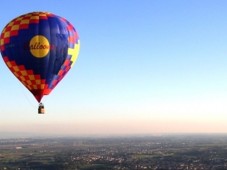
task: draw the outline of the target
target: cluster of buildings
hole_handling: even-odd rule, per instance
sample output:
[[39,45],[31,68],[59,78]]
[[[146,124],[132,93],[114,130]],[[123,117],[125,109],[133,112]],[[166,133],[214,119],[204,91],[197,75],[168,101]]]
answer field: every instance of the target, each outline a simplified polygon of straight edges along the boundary
[[99,166],[102,165],[107,167],[107,169],[114,169],[119,170],[128,169],[132,170],[135,169],[140,170],[145,169],[164,170],[162,169],[177,170],[216,170],[227,169],[227,149],[223,148],[223,146],[219,147],[215,145],[211,146],[206,144],[198,146],[193,144],[188,145],[185,143],[178,144],[174,143],[153,143],[148,141],[141,143],[121,143],[121,145],[112,145],[106,144],[101,147],[89,146],[89,148],[80,148],[79,150],[72,152],[71,157],[71,163],[74,163],[75,165],[88,166],[94,167],[95,165]]

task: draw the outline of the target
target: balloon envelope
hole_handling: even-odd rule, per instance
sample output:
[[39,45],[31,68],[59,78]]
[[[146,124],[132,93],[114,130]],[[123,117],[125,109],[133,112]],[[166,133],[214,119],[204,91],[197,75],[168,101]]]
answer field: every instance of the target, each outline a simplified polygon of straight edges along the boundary
[[6,64],[11,71],[24,85],[34,96],[39,103],[44,95],[48,95],[62,79],[74,64],[77,58],[79,52],[80,44],[78,35],[74,27],[67,20],[63,18],[48,12],[34,12],[25,14],[14,19],[6,25],[1,34],[0,39],[0,48],[3,59]]

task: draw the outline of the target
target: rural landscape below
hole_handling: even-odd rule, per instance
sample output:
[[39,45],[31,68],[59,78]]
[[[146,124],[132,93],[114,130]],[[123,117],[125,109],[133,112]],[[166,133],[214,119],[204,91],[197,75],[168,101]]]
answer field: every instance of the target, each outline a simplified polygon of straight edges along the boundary
[[37,138],[6,138],[0,140],[0,170],[11,170],[15,169],[20,170],[74,170],[104,170],[108,169],[119,170],[129,170],[154,169],[158,170],[169,169],[202,169],[206,170],[211,169],[227,169],[227,134],[215,134],[211,135],[205,134],[179,134],[175,135],[163,135],[112,137],[85,137]]

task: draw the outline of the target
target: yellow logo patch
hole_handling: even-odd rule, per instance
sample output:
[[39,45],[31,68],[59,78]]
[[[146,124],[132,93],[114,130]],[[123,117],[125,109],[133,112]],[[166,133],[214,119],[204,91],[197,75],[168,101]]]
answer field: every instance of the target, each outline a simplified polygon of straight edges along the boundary
[[43,58],[44,57],[49,53],[50,49],[50,45],[48,40],[45,36],[39,35],[37,35],[33,37],[30,41],[29,45],[31,54],[35,57],[39,58]]

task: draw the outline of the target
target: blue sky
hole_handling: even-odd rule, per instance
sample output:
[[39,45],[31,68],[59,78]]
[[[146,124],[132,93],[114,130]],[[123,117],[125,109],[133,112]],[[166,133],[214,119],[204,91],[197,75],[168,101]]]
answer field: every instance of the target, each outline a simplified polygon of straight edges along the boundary
[[191,132],[204,132],[208,133],[219,132],[227,132],[227,102],[227,13],[226,8],[227,2],[223,0],[138,0],[88,0],[82,1],[66,0],[62,1],[48,0],[38,1],[10,1],[1,2],[0,27],[1,31],[9,21],[18,16],[32,11],[48,11],[60,16],[64,17],[74,25],[79,34],[81,43],[80,53],[77,62],[67,75],[49,95],[44,97],[43,101],[46,107],[46,115],[37,115],[37,102],[30,92],[13,76],[4,63],[0,61],[0,92],[1,98],[0,107],[0,131],[5,133],[16,132],[21,134],[30,133],[34,134],[69,135],[137,134]]

